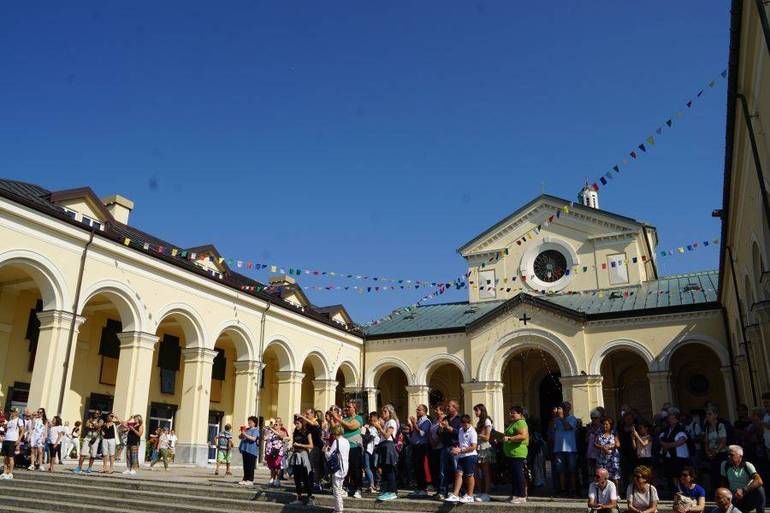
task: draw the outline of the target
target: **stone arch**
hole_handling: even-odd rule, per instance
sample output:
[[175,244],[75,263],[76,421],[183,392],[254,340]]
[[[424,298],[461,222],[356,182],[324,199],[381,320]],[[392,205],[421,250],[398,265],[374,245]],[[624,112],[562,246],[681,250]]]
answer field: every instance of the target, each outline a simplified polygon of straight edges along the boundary
[[[287,340],[282,337],[276,336],[265,346],[264,351],[271,349],[276,353],[278,362],[278,371],[293,371],[298,370],[296,362],[293,353]],[[260,360],[264,360],[264,353],[260,356]]]
[[100,281],[90,286],[82,296],[84,298],[80,301],[78,315],[82,315],[83,311],[90,300],[96,296],[101,295],[107,297],[118,312],[122,326],[123,332],[135,331],[144,332],[146,324],[143,309],[137,301],[139,297],[138,293],[125,284],[115,280],[107,280]]
[[316,347],[311,349],[305,356],[302,361],[304,367],[305,361],[309,362],[313,369],[314,374],[313,379],[333,379],[330,375],[330,366],[328,362],[328,359],[321,349]]
[[530,328],[509,333],[503,336],[486,351],[480,363],[478,375],[479,381],[499,381],[505,363],[510,355],[524,349],[533,349],[544,350],[553,357],[558,365],[562,376],[573,376],[579,373],[578,365],[570,348],[560,339],[551,333],[540,329]]
[[591,376],[600,374],[601,364],[606,356],[615,351],[622,350],[627,350],[641,357],[645,362],[650,371],[654,363],[654,357],[650,350],[638,341],[630,339],[617,339],[606,344],[599,350],[595,352],[590,362],[588,372]]
[[237,361],[252,361],[256,359],[254,349],[255,339],[253,334],[249,328],[245,325],[236,320],[231,320],[223,322],[215,331],[214,335],[211,339],[216,342],[222,335],[228,335],[232,342],[235,348]]
[[[173,303],[161,309],[155,324],[155,330],[157,330],[163,320],[169,317],[174,317],[179,321],[185,337],[185,347],[205,347],[208,343],[204,336],[206,332],[202,318],[192,306],[184,303]],[[208,348],[213,350],[213,342],[211,342]]]
[[716,339],[707,335],[699,334],[689,334],[672,341],[668,344],[654,362],[652,370],[657,371],[669,371],[671,355],[678,349],[686,345],[693,344],[701,344],[711,348],[719,358],[721,367],[725,367],[730,365],[730,361],[729,354],[725,345],[721,343]]
[[349,360],[343,360],[335,371],[333,375],[336,379],[338,372],[342,372],[345,381],[343,385],[346,387],[351,387],[359,385],[359,379],[355,364]]
[[0,267],[13,266],[23,269],[35,283],[41,294],[44,310],[70,310],[71,300],[64,276],[58,268],[50,259],[43,255],[29,250],[10,250],[0,254]]
[[376,362],[367,373],[365,387],[375,387],[378,380],[384,372],[391,368],[396,367],[403,371],[407,378],[407,385],[414,385],[414,375],[406,362],[396,357],[383,357]]
[[449,364],[454,366],[461,372],[464,384],[470,382],[471,378],[470,373],[464,361],[455,355],[447,353],[439,353],[428,358],[422,363],[415,376],[415,383],[419,385],[428,385],[428,375],[436,368],[444,364]]

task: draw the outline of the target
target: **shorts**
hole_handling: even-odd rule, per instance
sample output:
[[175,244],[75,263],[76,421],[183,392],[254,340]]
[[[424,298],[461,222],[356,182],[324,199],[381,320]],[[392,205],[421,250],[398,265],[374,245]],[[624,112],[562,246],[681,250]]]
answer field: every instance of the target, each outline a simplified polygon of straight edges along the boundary
[[45,440],[41,437],[36,436],[30,438],[30,447],[33,448],[44,448],[45,444]]
[[94,440],[93,443],[89,443],[84,438],[82,445],[81,444],[80,456],[86,456],[91,458],[95,458],[98,454],[99,442]]
[[282,455],[272,456],[269,455],[265,457],[265,461],[268,468],[272,470],[280,470],[282,467],[282,463],[283,459]]
[[232,452],[234,451],[227,451],[219,449],[218,451],[217,449],[217,462],[219,463],[230,464],[231,462],[232,456]]
[[16,446],[17,441],[3,441],[2,446],[2,456],[12,458],[15,456]]
[[557,472],[561,473],[565,472],[572,473],[576,472],[577,466],[577,452],[555,452],[553,462]]
[[479,447],[478,452],[478,462],[481,464],[492,464],[496,462],[496,455],[495,450],[489,442],[482,442]]
[[115,456],[116,452],[116,439],[102,439],[102,450],[103,456]]
[[57,451],[60,446],[56,446],[56,445],[52,443],[47,443],[46,448],[48,453],[52,460],[56,455]]
[[478,455],[469,455],[465,456],[456,458],[456,472],[461,474],[466,477],[473,477],[478,460]]

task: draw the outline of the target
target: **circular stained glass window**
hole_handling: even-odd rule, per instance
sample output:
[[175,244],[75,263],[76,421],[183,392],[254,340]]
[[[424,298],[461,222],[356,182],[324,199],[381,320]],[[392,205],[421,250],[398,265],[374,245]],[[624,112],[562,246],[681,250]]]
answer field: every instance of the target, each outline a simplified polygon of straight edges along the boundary
[[543,282],[552,283],[563,277],[567,268],[567,264],[565,256],[560,252],[556,250],[546,250],[541,253],[535,258],[533,266],[535,276]]

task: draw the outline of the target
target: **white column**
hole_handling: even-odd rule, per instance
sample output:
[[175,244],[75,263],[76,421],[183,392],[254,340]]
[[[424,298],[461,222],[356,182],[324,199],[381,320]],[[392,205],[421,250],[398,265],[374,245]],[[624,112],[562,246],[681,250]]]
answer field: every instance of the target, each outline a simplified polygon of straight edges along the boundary
[[566,376],[559,378],[562,388],[564,400],[572,403],[572,415],[579,418],[587,418],[591,410],[603,404],[603,400],[602,383],[603,379],[601,375],[578,375],[576,376]]
[[374,387],[364,388],[367,400],[367,408],[368,406],[367,414],[372,411],[378,411],[379,408],[378,403],[378,396],[380,392],[378,388]]
[[727,408],[730,421],[733,422],[736,420],[736,408],[729,405],[737,405],[735,390],[732,378],[732,370],[730,366],[724,366],[719,368],[722,374],[727,404]]
[[650,385],[651,401],[652,412],[659,411],[664,403],[673,403],[673,397],[671,383],[671,377],[672,375],[670,371],[652,371],[647,373]]
[[200,466],[205,466],[208,461],[208,419],[210,399],[211,378],[213,361],[217,354],[215,350],[197,347],[183,349],[182,353],[184,360],[184,368],[182,384],[182,394],[180,408],[177,414],[175,425],[179,440],[177,446],[175,458],[177,462],[186,463],[193,463]]
[[338,384],[339,383],[335,380],[322,379],[324,380],[313,380],[312,382],[314,390],[314,409],[324,411],[328,410],[329,407],[335,403],[336,392]]
[[259,384],[257,380],[260,369],[260,365],[264,370],[264,365],[257,361],[250,360],[248,361],[234,361],[235,375],[234,400],[233,407],[233,429],[237,430],[239,426],[246,425],[249,416],[260,416],[256,410],[256,400]]
[[498,422],[506,422],[507,416],[504,411],[503,398],[503,382],[499,381],[476,381],[478,382],[462,383],[464,394],[464,411],[470,415],[474,404],[484,404],[487,408],[488,413],[490,417]]
[[124,420],[133,415],[140,414],[145,419],[147,415],[154,349],[158,339],[157,335],[141,332],[124,332],[118,334],[120,349],[117,374],[113,410],[120,420]]
[[410,416],[416,415],[416,409],[418,405],[423,404],[429,407],[429,392],[430,388],[426,385],[413,385],[405,387],[408,394],[408,410],[407,415]]
[[[63,385],[65,391],[70,389],[75,352],[77,345],[77,335],[85,317],[74,315],[68,312],[50,310],[37,313],[40,324],[39,336],[32,375],[28,403],[31,408],[44,407],[49,415],[58,414],[59,399]],[[73,318],[75,319],[68,368],[64,368]]]
[[276,373],[278,388],[278,406],[277,410],[278,416],[282,419],[285,426],[291,426],[293,421],[293,415],[299,413],[301,405],[301,392],[304,373],[295,371],[278,371]]

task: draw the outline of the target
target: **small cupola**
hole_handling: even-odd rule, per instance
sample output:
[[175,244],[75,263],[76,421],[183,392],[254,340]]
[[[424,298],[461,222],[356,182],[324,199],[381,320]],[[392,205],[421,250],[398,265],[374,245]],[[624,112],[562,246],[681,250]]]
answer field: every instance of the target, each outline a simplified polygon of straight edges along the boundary
[[590,208],[599,209],[598,191],[596,189],[589,185],[586,180],[585,186],[579,191],[578,197],[579,203]]

